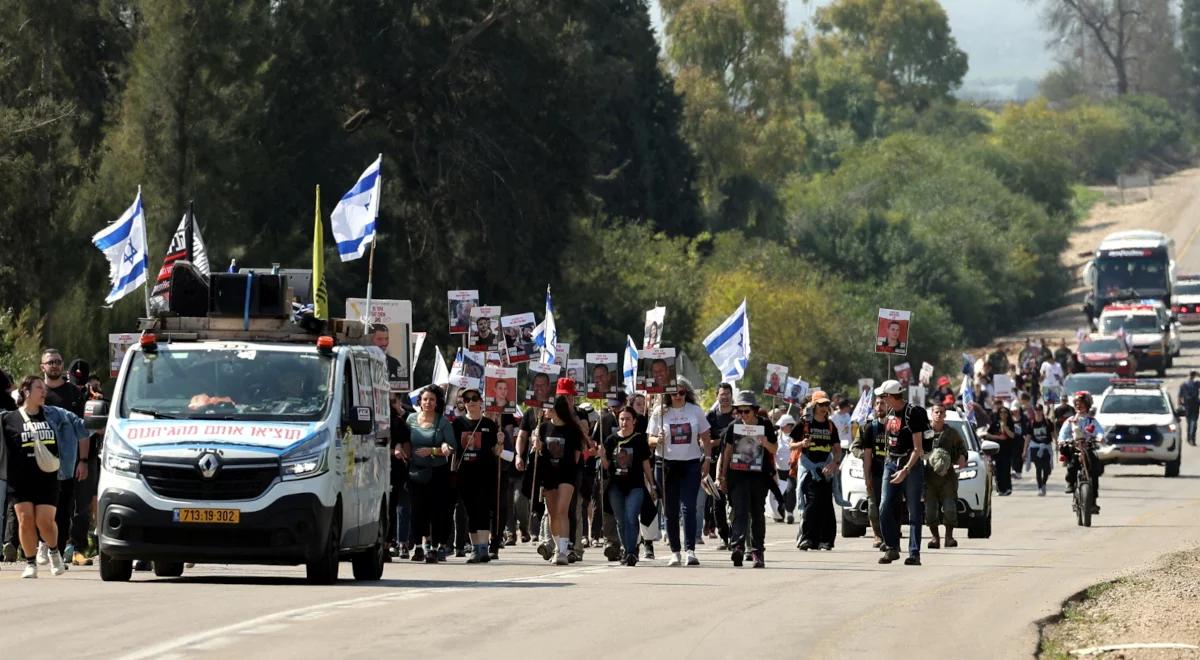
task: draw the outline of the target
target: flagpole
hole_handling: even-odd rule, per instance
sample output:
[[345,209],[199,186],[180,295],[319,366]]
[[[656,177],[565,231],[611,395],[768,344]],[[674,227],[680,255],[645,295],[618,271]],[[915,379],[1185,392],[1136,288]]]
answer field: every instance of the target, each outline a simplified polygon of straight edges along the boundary
[[143,242],[143,253],[142,257],[147,271],[146,275],[143,280],[143,285],[145,312],[147,319],[152,318],[150,304],[149,270],[149,263],[147,254],[149,245],[148,238],[146,217],[141,195],[141,187],[139,184],[138,189],[138,199],[141,206]]
[[[367,290],[366,301],[366,309],[363,321],[365,333],[368,322],[371,316],[371,306],[373,295],[373,274],[375,250],[378,239],[378,227],[372,230],[371,248],[369,257]],[[373,221],[377,223],[378,219],[380,205],[382,200],[381,183],[377,187],[379,195],[375,205]],[[382,154],[380,153],[378,158],[380,162],[380,177],[382,166]]]
[[185,259],[194,265],[194,201],[189,199],[187,211],[187,221],[185,225]]

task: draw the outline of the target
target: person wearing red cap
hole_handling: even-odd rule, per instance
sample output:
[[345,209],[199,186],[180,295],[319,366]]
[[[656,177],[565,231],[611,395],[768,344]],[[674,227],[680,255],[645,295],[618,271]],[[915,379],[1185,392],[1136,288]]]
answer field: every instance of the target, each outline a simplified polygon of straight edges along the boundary
[[546,501],[546,507],[550,522],[550,533],[555,545],[553,560],[556,565],[568,565],[569,523],[568,514],[580,465],[584,439],[584,435],[574,409],[573,401],[576,394],[575,381],[569,378],[559,378],[553,408],[546,411],[546,419],[535,430],[533,451],[539,456],[538,476]]

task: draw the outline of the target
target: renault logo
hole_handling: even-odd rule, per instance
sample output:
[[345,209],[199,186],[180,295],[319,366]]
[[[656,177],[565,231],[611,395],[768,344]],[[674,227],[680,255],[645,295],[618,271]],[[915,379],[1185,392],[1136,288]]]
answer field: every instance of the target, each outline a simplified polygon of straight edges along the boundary
[[205,479],[211,479],[215,477],[221,466],[220,460],[215,453],[207,452],[200,456],[196,464],[201,476]]

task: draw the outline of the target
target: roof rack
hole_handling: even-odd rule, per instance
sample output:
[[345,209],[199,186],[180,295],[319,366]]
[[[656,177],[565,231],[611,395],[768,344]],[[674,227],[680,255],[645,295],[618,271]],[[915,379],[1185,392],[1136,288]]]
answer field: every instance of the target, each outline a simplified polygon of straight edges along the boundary
[[363,322],[344,319],[330,319],[324,333],[307,332],[288,319],[273,318],[179,317],[139,318],[138,327],[139,331],[153,333],[159,341],[249,341],[283,343],[313,344],[319,335],[333,336],[338,344],[360,345],[368,343]]

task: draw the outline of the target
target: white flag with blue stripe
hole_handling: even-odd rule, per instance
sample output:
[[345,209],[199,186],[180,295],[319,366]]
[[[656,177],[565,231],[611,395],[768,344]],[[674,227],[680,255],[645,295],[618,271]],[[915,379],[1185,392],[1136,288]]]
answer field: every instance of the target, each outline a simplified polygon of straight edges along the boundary
[[623,364],[623,381],[626,394],[632,395],[636,389],[636,373],[638,356],[638,352],[635,344],[631,337],[627,335],[627,341],[624,353]]
[[539,362],[546,364],[556,364],[555,348],[558,342],[558,337],[556,327],[551,293],[548,285],[545,300],[545,315],[542,323],[535,327],[533,338],[534,344],[539,347]]
[[367,246],[375,240],[376,226],[382,189],[381,164],[382,154],[366,169],[352,188],[342,196],[331,215],[332,228],[340,260],[345,262],[363,257]]
[[722,382],[735,382],[744,376],[751,350],[748,318],[746,312],[746,303],[745,298],[737,310],[707,337],[703,343],[706,350],[721,374]]
[[93,244],[105,254],[110,266],[110,279],[112,287],[105,299],[105,303],[110,305],[147,282],[148,266],[145,220],[140,187],[134,202],[116,221],[95,234],[92,238]]

